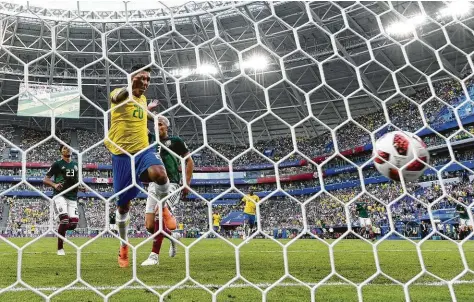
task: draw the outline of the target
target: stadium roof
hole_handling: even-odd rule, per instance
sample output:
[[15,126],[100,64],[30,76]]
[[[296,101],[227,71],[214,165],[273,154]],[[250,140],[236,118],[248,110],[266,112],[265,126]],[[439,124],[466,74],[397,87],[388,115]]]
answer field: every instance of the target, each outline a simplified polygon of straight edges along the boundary
[[[124,85],[127,76],[118,68],[129,70],[133,64],[155,64],[147,97],[160,99],[160,112],[172,108],[167,114],[171,117],[173,132],[190,140],[202,141],[202,122],[198,119],[220,111],[205,123],[209,140],[242,144],[248,141],[248,127],[240,120],[253,121],[251,129],[254,141],[290,133],[288,127],[272,115],[272,113],[293,126],[311,113],[332,128],[347,119],[348,111],[353,118],[377,110],[383,105],[379,102],[397,94],[394,78],[399,82],[400,92],[410,96],[419,88],[427,87],[427,81],[458,78],[471,73],[471,67],[464,52],[468,54],[474,50],[472,14],[453,13],[448,4],[441,2],[298,2],[236,2],[232,1],[194,2],[174,6],[146,7],[129,3],[121,9],[115,6],[103,11],[99,4],[94,11],[80,4],[74,8],[43,6],[39,0],[29,4],[0,2],[0,98],[9,102],[0,104],[0,122],[49,129],[50,119],[16,117],[18,83],[25,81],[25,67],[17,59],[30,64],[27,69],[29,82],[57,85],[78,85],[78,74],[71,64],[81,69],[82,94],[80,120],[62,119],[56,121],[58,126],[99,130],[104,124],[104,116],[95,106],[108,110],[107,96],[111,89]],[[295,130],[298,135],[312,136],[325,130],[318,122],[311,120]],[[470,4],[466,4],[458,12],[470,12]],[[350,96],[347,109],[342,97]],[[262,87],[269,88],[267,99]],[[334,41],[328,33],[334,34]],[[381,32],[380,26],[388,33]]]

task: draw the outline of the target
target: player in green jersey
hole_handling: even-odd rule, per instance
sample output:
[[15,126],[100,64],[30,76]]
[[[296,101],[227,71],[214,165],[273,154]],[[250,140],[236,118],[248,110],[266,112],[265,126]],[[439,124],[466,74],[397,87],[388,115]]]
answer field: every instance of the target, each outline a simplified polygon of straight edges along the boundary
[[359,219],[360,227],[360,234],[365,238],[370,239],[368,238],[374,239],[373,235],[371,218],[370,219],[367,207],[367,203],[363,201],[359,202],[356,202],[356,211]]
[[[79,219],[77,201],[77,194],[80,186],[76,186],[78,182],[78,163],[71,160],[71,151],[66,145],[61,145],[59,149],[61,156],[61,160],[54,162],[47,172],[43,180],[43,183],[53,188],[53,198],[56,213],[59,217],[60,223],[58,228],[58,232],[62,237],[66,237],[66,231],[76,229]],[[57,254],[61,256],[65,256],[65,252],[63,248],[63,240],[58,237],[58,247]],[[71,189],[62,195],[58,195],[62,192],[67,190]],[[54,182],[52,179],[54,176]]]
[[115,211],[111,211],[109,214],[109,227],[110,231],[116,235],[118,235],[118,232],[116,222],[116,213]]
[[463,198],[464,197],[458,197],[458,202],[456,205],[456,211],[459,215],[459,240],[463,240],[463,239],[470,234],[468,233],[473,231],[473,225],[468,213],[468,209],[462,205],[466,204]]
[[[179,169],[180,165],[180,159],[166,150],[158,145],[157,150],[165,166],[170,183],[169,192],[172,193],[163,207],[163,231],[170,235],[172,230],[176,229],[176,218],[173,223],[167,223],[172,219],[165,215],[171,215],[173,207],[180,201],[181,197],[185,197],[187,193],[186,186],[182,194],[176,190],[180,187],[181,179],[181,173]],[[159,140],[163,144],[170,150],[179,156],[184,158],[189,155],[189,150],[185,143],[180,137],[168,135],[168,130],[170,123],[168,119],[162,115],[158,117]],[[159,231],[158,211],[157,200],[160,199],[153,195],[155,191],[153,187],[155,183],[150,183],[148,190],[148,194],[152,196],[147,198],[146,212],[145,217],[145,223],[147,230],[151,233],[155,233]],[[147,259],[142,264],[142,266],[159,265],[159,255],[163,239],[165,234],[161,233],[154,238],[152,251]],[[194,163],[191,157],[186,159],[185,175],[187,188],[190,186],[194,167]],[[172,239],[169,254],[173,258],[176,254],[176,244]],[[149,139],[150,143],[155,140],[151,134]]]

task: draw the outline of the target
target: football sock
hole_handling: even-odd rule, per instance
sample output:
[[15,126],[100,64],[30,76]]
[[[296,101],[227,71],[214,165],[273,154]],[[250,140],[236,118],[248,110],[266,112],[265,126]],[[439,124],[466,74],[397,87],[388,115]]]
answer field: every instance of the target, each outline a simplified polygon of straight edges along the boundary
[[[69,219],[68,215],[61,215],[60,218],[60,223],[58,228],[58,232],[61,236],[65,237],[66,236],[66,232],[69,226]],[[62,239],[58,237],[58,250],[64,249],[63,248],[63,239]]]
[[121,241],[121,246],[126,246],[126,242],[128,242],[128,228],[130,221],[130,217],[128,212],[122,215],[117,210],[116,215],[116,220],[118,228],[119,235],[120,237],[123,241]]
[[162,185],[158,184],[156,184],[155,189],[155,193],[156,195],[161,197],[162,196],[168,194],[168,192],[170,184],[168,178],[166,183]]
[[[161,233],[154,238],[153,243],[152,252],[158,254],[160,253],[161,248],[164,237],[164,235],[165,234]],[[159,221],[155,221],[155,225],[154,230],[155,233],[158,232],[159,228]],[[163,225],[163,232],[167,233],[167,234],[171,235],[171,231],[168,229]]]

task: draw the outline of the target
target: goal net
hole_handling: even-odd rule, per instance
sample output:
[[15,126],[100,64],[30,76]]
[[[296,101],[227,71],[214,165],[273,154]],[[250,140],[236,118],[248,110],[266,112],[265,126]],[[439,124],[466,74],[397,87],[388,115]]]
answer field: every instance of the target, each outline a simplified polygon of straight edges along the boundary
[[[60,3],[55,7],[44,4],[0,2],[0,279],[0,301],[69,301],[261,301],[364,301],[399,300],[428,301],[468,301],[474,293],[473,199],[474,85],[472,78],[474,39],[473,4],[467,1],[439,2],[218,1],[177,3],[94,2],[93,6],[87,3]],[[148,119],[148,131],[159,139],[151,144],[162,157],[165,151],[177,161],[180,173],[169,199],[177,193],[181,198],[172,208],[178,224],[172,234],[165,236],[157,266],[142,267],[164,228],[152,235],[145,226],[145,210],[149,184],[134,175],[130,186],[117,189],[117,171],[113,169],[109,140],[111,121],[127,110],[125,106],[134,106],[133,118]],[[415,181],[393,181],[379,173],[374,165],[374,143],[385,134],[396,130],[419,135],[431,156],[423,175]],[[79,184],[59,194],[66,197],[77,192],[77,227],[60,236],[57,205],[52,188],[43,182],[52,164],[62,158],[58,148],[64,144],[71,149]],[[131,187],[139,189],[130,209],[129,240],[130,268],[120,269],[116,261],[120,241],[116,225],[116,200]],[[117,87],[135,91],[133,68],[152,71],[150,82],[144,94],[152,108],[132,98],[111,109],[110,95]],[[116,152],[130,156],[132,176],[140,169],[137,160],[146,150],[131,154],[118,143]],[[66,256],[57,255],[57,237],[64,240]],[[164,134],[157,117],[164,116],[170,121]],[[182,149],[172,149],[177,136],[184,141]],[[173,242],[177,247],[177,257],[167,257]],[[159,220],[163,218],[163,202],[159,203]]]

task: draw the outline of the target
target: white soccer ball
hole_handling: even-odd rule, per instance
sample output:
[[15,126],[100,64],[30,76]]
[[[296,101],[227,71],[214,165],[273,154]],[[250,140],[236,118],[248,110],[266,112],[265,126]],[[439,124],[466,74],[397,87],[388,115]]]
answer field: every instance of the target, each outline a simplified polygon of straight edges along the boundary
[[[402,173],[405,181],[414,181],[420,177],[423,174],[429,163],[430,156],[426,146],[420,138],[414,134],[400,131],[395,131],[387,133],[377,140],[373,150],[375,156],[374,161],[374,165],[379,172],[388,178],[396,181],[400,181],[400,173]],[[405,169],[398,169],[403,167]]]

